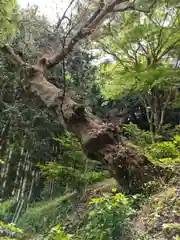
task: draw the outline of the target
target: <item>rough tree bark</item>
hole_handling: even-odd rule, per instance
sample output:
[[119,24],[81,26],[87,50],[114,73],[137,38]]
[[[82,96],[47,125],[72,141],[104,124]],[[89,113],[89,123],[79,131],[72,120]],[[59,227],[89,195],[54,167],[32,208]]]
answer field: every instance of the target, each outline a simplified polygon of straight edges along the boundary
[[64,59],[73,48],[75,44],[92,33],[100,22],[106,15],[114,11],[124,11],[128,9],[135,9],[131,1],[114,0],[109,4],[105,5],[103,9],[97,10],[84,25],[74,35],[66,44],[64,49],[62,49],[56,54],[50,57],[42,57],[36,65],[30,65],[26,63],[17,55],[16,55],[11,47],[7,45],[2,49],[5,54],[8,54],[11,60],[20,67],[24,69],[26,73],[25,75],[24,86],[27,92],[40,98],[48,109],[62,122],[62,117],[67,130],[75,134],[76,137],[80,140],[82,147],[89,158],[95,159],[103,163],[108,165],[110,173],[114,177],[124,190],[128,190],[132,193],[139,191],[142,187],[144,183],[157,177],[160,168],[154,166],[146,157],[138,152],[135,148],[125,145],[118,137],[119,134],[118,129],[111,124],[106,124],[86,110],[84,106],[80,105],[75,102],[67,95],[64,96],[63,90],[59,89],[55,86],[46,80],[44,72],[48,69],[54,66]]

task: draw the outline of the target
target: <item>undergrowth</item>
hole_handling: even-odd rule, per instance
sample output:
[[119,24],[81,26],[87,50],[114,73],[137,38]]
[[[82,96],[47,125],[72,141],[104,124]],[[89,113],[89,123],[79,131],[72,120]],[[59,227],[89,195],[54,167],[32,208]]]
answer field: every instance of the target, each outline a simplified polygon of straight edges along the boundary
[[[40,239],[51,240],[100,240],[117,240],[121,239],[126,240],[147,240],[158,239],[179,240],[180,230],[180,195],[178,187],[178,177],[173,179],[168,183],[161,181],[154,181],[146,183],[142,192],[143,193],[132,196],[126,196],[115,189],[110,193],[98,195],[101,191],[95,183],[100,183],[104,186],[109,173],[103,171],[71,172],[71,166],[61,167],[57,168],[57,164],[50,164],[42,168],[43,173],[49,177],[53,178],[63,174],[70,177],[71,182],[75,181],[75,184],[79,183],[82,191],[73,191],[63,196],[46,201],[42,201],[30,205],[17,222],[17,227],[24,230],[23,239],[42,240]],[[176,134],[167,141],[163,140],[162,136],[155,136],[148,132],[140,130],[135,125],[131,124],[127,126],[124,125],[123,130],[126,137],[142,151],[145,152],[148,157],[153,163],[170,168],[176,171],[180,168],[180,135]],[[15,202],[11,200],[1,203],[0,214],[0,219],[7,223],[13,217],[13,207]],[[84,217],[83,221],[80,225],[76,224],[76,219],[73,220],[76,225],[74,229],[68,229],[68,221],[74,217],[79,207],[82,207],[82,211],[87,211],[87,217]],[[87,208],[84,201],[79,200],[90,186],[96,186],[98,190],[87,191],[88,195],[86,198],[90,200]],[[4,232],[4,240],[14,237],[21,240],[23,232],[19,235],[8,234],[7,230],[5,236]],[[8,232],[13,232],[16,228],[11,225],[5,225],[12,228]],[[1,222],[1,232],[3,231],[5,224]]]
[[24,229],[25,232],[33,233],[39,233],[46,232],[46,233],[54,226],[60,222],[65,221],[67,216],[69,212],[71,212],[75,203],[75,199],[76,193],[74,192],[58,198],[42,203],[40,203],[27,209],[26,211],[21,217],[17,223],[17,224],[20,228]]

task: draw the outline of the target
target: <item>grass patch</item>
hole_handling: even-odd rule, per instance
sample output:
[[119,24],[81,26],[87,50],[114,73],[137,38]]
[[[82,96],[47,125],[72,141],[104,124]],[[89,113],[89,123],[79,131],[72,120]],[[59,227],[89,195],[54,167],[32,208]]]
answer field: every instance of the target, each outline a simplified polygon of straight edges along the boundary
[[38,204],[29,208],[20,218],[17,223],[17,226],[23,229],[25,232],[34,234],[37,233],[45,233],[49,231],[55,225],[65,221],[67,216],[71,211],[73,208],[73,204],[75,203],[74,198],[76,198],[76,193],[74,192],[58,198],[57,198],[53,200]]

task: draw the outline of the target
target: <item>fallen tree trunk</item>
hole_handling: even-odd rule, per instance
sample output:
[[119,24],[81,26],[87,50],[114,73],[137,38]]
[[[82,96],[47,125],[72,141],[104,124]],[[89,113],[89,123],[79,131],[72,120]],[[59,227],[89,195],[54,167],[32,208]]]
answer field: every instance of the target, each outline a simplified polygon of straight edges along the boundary
[[132,193],[138,192],[142,188],[145,183],[154,179],[160,174],[160,168],[155,166],[143,155],[139,153],[136,149],[131,146],[126,146],[121,139],[119,141],[119,130],[112,124],[108,123],[104,123],[85,109],[83,105],[78,104],[71,99],[68,95],[63,96],[63,91],[47,81],[43,74],[43,70],[46,66],[41,63],[40,65],[30,66],[26,67],[26,78],[25,85],[28,92],[40,98],[48,109],[49,109],[62,124],[62,118],[65,126],[68,131],[73,133],[79,140],[87,156],[92,159],[97,160],[107,165],[111,174],[125,191],[129,191]]

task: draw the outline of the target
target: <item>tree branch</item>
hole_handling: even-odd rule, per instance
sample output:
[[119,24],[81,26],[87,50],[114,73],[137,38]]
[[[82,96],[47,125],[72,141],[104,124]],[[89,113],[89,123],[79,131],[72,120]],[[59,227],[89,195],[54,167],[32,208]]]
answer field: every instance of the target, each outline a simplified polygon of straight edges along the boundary
[[123,3],[123,6],[119,7],[119,12],[121,12],[127,10],[129,6],[129,1],[119,0],[114,0],[112,3],[108,4],[105,5],[104,8],[100,9],[97,9],[94,13],[89,19],[74,35],[71,39],[69,39],[65,46],[64,51],[62,49],[56,54],[49,58],[48,61],[47,67],[50,68],[56,65],[57,64],[71,52],[76,43],[88,36],[93,32],[94,32],[99,23],[110,13],[111,13],[114,11],[115,7]]
[[59,19],[56,25],[55,29],[58,30],[64,18],[67,18],[66,14],[74,2],[76,0],[71,0],[71,1],[63,14],[64,15],[60,18]]
[[172,86],[169,90],[166,100],[161,111],[160,118],[160,119],[159,125],[157,130],[159,133],[161,129],[164,122],[164,118],[165,112],[167,108],[171,98],[172,92]]
[[15,53],[12,47],[6,44],[7,45],[4,45],[1,49],[1,50],[4,54],[8,55],[11,61],[15,66],[20,67],[27,65],[19,55]]
[[[105,7],[99,7],[92,15],[82,27],[77,31],[74,34],[71,38],[66,40],[64,47],[61,47],[60,51],[56,53],[53,56],[49,57],[45,56],[39,61],[44,63],[44,67],[51,68],[57,64],[65,58],[72,50],[77,43],[81,40],[88,36],[93,32],[94,32],[98,25],[109,13],[118,12],[122,12],[128,10],[137,10],[135,7],[134,3],[133,3],[128,0],[115,0],[103,6]],[[13,49],[6,45],[2,50],[7,54],[7,53],[12,56],[16,63],[16,64],[21,66],[25,64],[26,66],[26,64],[20,57],[20,56],[15,54],[13,50]],[[71,1],[66,11],[65,10],[65,14],[71,5],[72,5],[73,1]],[[61,18],[56,26],[56,30],[58,27],[61,22],[62,18]],[[46,60],[43,59],[46,58]]]
[[180,39],[178,39],[175,41],[166,48],[157,59],[157,61],[161,60],[164,56],[174,48],[174,46],[180,42]]

